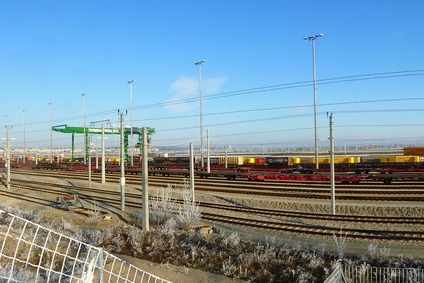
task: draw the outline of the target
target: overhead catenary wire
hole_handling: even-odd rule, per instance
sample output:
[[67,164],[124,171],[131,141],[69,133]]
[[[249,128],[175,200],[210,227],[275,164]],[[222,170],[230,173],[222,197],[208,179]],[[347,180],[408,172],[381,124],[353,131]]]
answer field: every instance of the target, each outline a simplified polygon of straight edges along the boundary
[[[379,79],[384,79],[401,77],[424,76],[424,70],[417,69],[419,70],[411,70],[387,72],[362,74],[330,78],[317,80],[317,84],[326,84],[343,83],[357,81]],[[224,98],[242,95],[265,92],[287,89],[312,86],[313,81],[301,81],[300,82],[296,82],[273,85],[226,92],[214,94],[206,95],[203,96],[203,100],[207,100]],[[199,101],[199,97],[193,97],[184,99],[162,102],[139,106],[134,106],[132,110],[140,110],[161,107]],[[116,113],[116,109],[92,113],[87,113],[86,117],[91,118],[101,116],[114,114]],[[70,117],[58,118],[52,120],[56,123],[72,121],[81,119],[84,116],[78,115]],[[46,124],[49,121],[38,121],[40,122],[33,121],[25,124],[30,125]],[[22,126],[18,123],[11,126]],[[120,109],[125,110],[129,108],[120,107]]]
[[[247,123],[251,123],[278,120],[296,118],[312,116],[312,113],[306,113],[304,114],[298,114],[282,116],[266,117],[268,118],[251,119],[234,121],[226,122],[211,124],[207,124],[206,127],[212,127],[232,125]],[[386,112],[384,113],[401,112],[424,112],[424,109],[413,109],[410,108],[406,109],[391,109],[383,110],[379,109],[359,110],[334,111],[333,113],[343,114],[354,113],[381,113]],[[164,129],[160,129],[161,132],[172,131],[177,131],[193,129],[197,128],[197,126],[193,126],[189,127],[185,126],[184,127]],[[326,112],[319,112],[318,115],[326,115]]]
[[[312,113],[306,113],[304,114],[299,114],[282,116],[270,117],[258,119],[251,119],[227,122],[211,124],[206,125],[206,127],[210,128],[214,127],[240,124],[253,123],[276,120],[291,119],[295,118],[312,116]],[[387,113],[408,112],[406,113],[415,112],[424,112],[424,109],[415,109],[409,108],[407,109],[384,109],[386,110],[379,109],[357,110],[333,111],[333,113],[342,114],[346,114],[375,113]],[[214,135],[215,138],[247,135],[258,134],[272,133],[283,132],[288,132],[304,130],[309,130],[313,128],[307,127],[301,127],[303,128],[285,129],[278,130],[272,131],[259,131],[240,133],[236,133],[221,135]],[[340,124],[335,128],[352,127],[396,127],[394,126],[403,127],[419,127],[424,126],[424,124],[378,124],[372,125],[368,124],[348,125],[344,125]],[[199,128],[197,126],[165,129],[158,129],[162,132],[165,132],[187,130]],[[326,112],[319,112],[318,114],[319,116],[326,115]],[[184,138],[184,140],[190,140],[192,141],[196,138]],[[55,139],[55,141],[66,140],[65,137],[61,139]],[[156,141],[164,141],[160,139]],[[49,130],[43,130],[46,132]],[[43,132],[44,131],[37,131],[38,132]]]
[[[303,105],[285,106],[265,108],[256,108],[252,109],[236,110],[220,112],[216,112],[203,114],[205,116],[234,115],[232,114],[255,112],[269,111],[280,110],[285,110],[301,108],[308,108],[314,106],[311,104]],[[327,106],[346,105],[359,104],[372,103],[393,102],[397,102],[419,100],[424,100],[424,97],[420,98],[414,97],[416,98],[408,98],[386,99],[367,100],[355,101],[340,102],[330,103],[325,103],[319,104],[320,107]],[[169,120],[197,117],[199,116],[194,114],[192,115],[188,115],[172,116],[162,117],[144,118],[143,121]],[[134,120],[137,121],[142,121],[140,120]]]
[[[326,79],[322,79],[316,82],[320,84],[338,83],[363,80],[402,77],[420,76],[424,75],[424,70],[411,70],[406,71],[378,73],[348,76]],[[231,96],[241,95],[281,89],[286,89],[296,87],[310,86],[312,82],[304,81],[306,82],[298,82],[269,86],[247,89],[204,96],[204,100],[223,98]],[[410,97],[406,98],[396,98],[369,100],[349,101],[329,103],[323,103],[319,106],[332,106],[392,102],[419,101],[424,99],[421,97]],[[244,109],[232,111],[208,113],[205,113],[204,116],[216,116],[231,115],[239,113],[243,113],[267,111],[280,110],[311,107],[311,105],[295,105],[291,106],[285,106],[264,108]],[[369,110],[331,111],[334,113],[340,113],[345,114],[352,113],[403,112],[424,111],[421,109],[393,109],[383,110],[379,109],[375,110]],[[213,127],[268,121],[280,119],[282,117],[267,117],[267,118],[243,120],[212,124],[205,126]],[[133,109],[145,109],[145,108],[162,106],[168,103],[185,103],[188,101],[196,102],[199,98],[190,98],[190,99],[171,101],[171,102],[153,104],[136,107]],[[155,117],[142,120],[149,121],[173,119],[183,118],[198,117],[198,115],[180,115],[182,116],[162,117]],[[117,110],[109,110],[107,111],[87,114],[87,117],[94,117],[109,114],[115,114]],[[72,117],[53,119],[55,124],[72,120],[80,119],[82,115]],[[199,127],[181,127],[166,129],[156,129],[162,132],[186,129],[194,129]],[[283,119],[293,118],[311,115],[312,114],[303,114],[301,115],[295,115],[284,117]],[[47,130],[29,131],[27,129],[26,133],[47,132]],[[233,133],[225,136],[239,136],[247,133]],[[44,122],[36,122],[28,123],[27,121],[26,125],[33,125],[42,123]],[[67,140],[66,138],[56,139],[55,137],[55,141]],[[27,141],[31,144],[35,144],[37,141]],[[19,124],[15,124],[14,129],[18,128]],[[280,132],[279,130],[270,132]],[[351,128],[356,125],[350,125]],[[377,127],[383,125],[374,125]],[[363,125],[357,125],[359,126],[366,127]],[[337,128],[343,126],[339,125]],[[419,127],[421,125],[414,125]],[[258,134],[258,132],[253,133]]]

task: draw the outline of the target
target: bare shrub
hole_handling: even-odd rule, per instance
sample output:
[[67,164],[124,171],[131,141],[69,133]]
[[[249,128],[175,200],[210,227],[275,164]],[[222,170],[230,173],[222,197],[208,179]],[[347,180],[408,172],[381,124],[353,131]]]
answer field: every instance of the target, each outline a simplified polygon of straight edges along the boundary
[[162,232],[169,233],[176,230],[176,224],[180,224],[185,227],[187,227],[191,224],[199,220],[201,216],[200,210],[198,204],[192,201],[193,197],[192,193],[187,182],[185,181],[182,186],[182,190],[181,194],[182,198],[182,203],[180,204],[173,200],[172,187],[169,185],[161,190],[158,196],[154,197],[151,203],[151,207],[150,211],[152,219],[159,225],[159,230]]
[[172,186],[168,184],[166,188],[161,189],[158,196],[154,197],[150,202],[151,205],[150,212],[152,219],[160,225],[164,223],[168,220],[173,217],[176,207],[175,201],[172,200],[173,195],[172,194]]
[[224,241],[222,241],[225,246],[228,247],[228,246],[232,248],[237,247],[240,243],[240,239],[241,241],[239,234],[237,232],[233,232],[235,233],[232,233],[227,237],[222,240]]
[[42,212],[33,210],[29,211],[18,209],[14,209],[10,207],[8,212],[12,213],[25,219],[32,222],[39,223],[43,221],[43,216]]
[[368,251],[369,255],[371,258],[375,256],[378,245],[379,244],[374,243],[370,243],[368,246]]
[[87,243],[91,245],[97,246],[101,246],[102,245],[104,241],[103,234],[100,230],[96,229],[84,229],[82,232],[82,237],[81,241]]
[[62,221],[60,223],[60,229],[65,230],[73,230],[75,226],[72,222],[67,220],[62,217]]
[[183,203],[180,205],[178,207],[177,219],[182,225],[187,227],[188,226],[193,223],[201,219],[201,214],[199,206],[197,203],[193,202],[193,194],[188,185],[187,182],[185,182],[182,189],[182,199]]
[[324,256],[326,253],[327,244],[325,243],[321,243],[320,246],[319,252],[321,256]]
[[90,212],[91,212],[88,218],[87,222],[91,224],[97,224],[102,220],[101,217],[100,208],[96,201],[94,201],[94,202],[91,206]]
[[333,233],[333,237],[334,245],[336,249],[339,259],[343,259],[344,255],[344,252],[347,246],[346,240],[347,236],[347,232],[343,234],[341,229],[340,228],[339,235],[338,237],[335,233]]
[[386,247],[385,245],[384,247],[380,249],[380,254],[385,257],[388,257],[390,255],[391,251],[391,249]]
[[159,226],[158,229],[158,231],[159,233],[173,235],[177,230],[177,223],[175,219],[173,218],[169,218],[164,224]]
[[14,210],[11,205],[4,203],[0,203],[0,209],[6,212],[12,212]]
[[237,267],[232,263],[231,258],[230,256],[228,259],[223,261],[222,264],[222,273],[226,276],[230,277],[234,277],[237,271]]
[[121,222],[111,226],[106,229],[102,234],[102,241],[103,241],[102,245],[108,252],[115,253],[128,253],[129,247],[132,244],[136,245],[138,243],[134,242],[130,243],[132,237],[136,238],[142,236],[142,231],[135,226],[129,225]]

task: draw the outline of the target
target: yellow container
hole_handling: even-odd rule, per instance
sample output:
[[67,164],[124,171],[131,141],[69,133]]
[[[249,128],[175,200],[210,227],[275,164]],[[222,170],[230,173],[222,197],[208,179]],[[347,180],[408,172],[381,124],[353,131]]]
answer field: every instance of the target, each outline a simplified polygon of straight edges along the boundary
[[[330,162],[330,158],[326,158],[323,157],[319,158],[318,159],[319,164],[329,164]],[[313,162],[314,164],[316,159],[314,158],[313,158]]]
[[347,157],[347,163],[352,164],[356,163],[355,157]]
[[[238,157],[230,156],[232,157],[227,157],[227,164],[230,165],[243,165],[243,157]],[[220,165],[224,165],[225,163],[225,157],[219,157],[219,163]]]
[[420,156],[411,156],[410,158],[410,162],[419,163],[421,160]]
[[[347,163],[346,161],[348,160],[344,157],[335,157],[334,159],[334,163],[336,164],[340,164]],[[331,161],[329,157],[330,162],[328,163],[331,163]]]
[[418,156],[385,156],[380,158],[380,162],[383,163],[419,163],[420,161],[420,157]]
[[293,164],[300,164],[301,163],[301,159],[299,157],[295,157],[294,159],[293,157]]
[[362,162],[362,158],[358,156],[354,157],[351,157],[354,159],[354,163],[361,163]]
[[254,164],[255,162],[255,158],[243,158],[243,164]]
[[301,160],[301,164],[314,164],[315,162],[315,158],[309,157],[302,157]]
[[335,159],[335,163],[346,164],[352,164],[356,162],[356,161],[355,157],[336,157]]

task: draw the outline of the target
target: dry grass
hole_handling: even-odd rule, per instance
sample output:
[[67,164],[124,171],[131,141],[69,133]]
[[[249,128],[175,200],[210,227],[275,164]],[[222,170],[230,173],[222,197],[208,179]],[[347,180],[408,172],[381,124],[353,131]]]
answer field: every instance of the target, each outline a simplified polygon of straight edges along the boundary
[[[387,266],[423,268],[423,264],[420,260],[390,257],[391,250],[390,243],[368,243],[368,254],[360,257],[346,256],[344,252],[349,243],[343,234],[335,235],[334,245],[336,250],[338,245],[342,253],[331,253],[325,244],[314,251],[298,241],[290,241],[280,242],[274,238],[265,238],[255,241],[247,238],[236,232],[220,232],[205,236],[187,229],[187,223],[195,223],[198,218],[198,207],[189,200],[186,206],[170,202],[174,197],[175,190],[169,186],[166,190],[157,190],[156,200],[152,201],[151,220],[151,232],[144,232],[138,228],[138,215],[134,215],[134,223],[112,222],[106,226],[100,224],[94,216],[89,227],[80,227],[73,222],[65,219],[44,220],[44,215],[37,213],[27,213],[23,211],[13,212],[35,220],[42,225],[55,228],[60,227],[64,233],[89,244],[101,247],[110,252],[134,256],[157,263],[178,265],[203,270],[253,282],[322,282],[329,274],[338,258],[343,258],[343,263],[367,266]],[[225,203],[236,203],[243,206],[274,208],[282,210],[301,211],[320,213],[328,213],[329,205],[228,198],[196,195],[196,200]],[[342,214],[407,216],[424,216],[424,209],[417,207],[380,207],[363,205],[358,207],[350,206],[337,206],[337,212]],[[190,195],[186,194],[182,199],[190,200]],[[0,273],[8,268],[0,265]],[[188,216],[186,222],[181,215]]]

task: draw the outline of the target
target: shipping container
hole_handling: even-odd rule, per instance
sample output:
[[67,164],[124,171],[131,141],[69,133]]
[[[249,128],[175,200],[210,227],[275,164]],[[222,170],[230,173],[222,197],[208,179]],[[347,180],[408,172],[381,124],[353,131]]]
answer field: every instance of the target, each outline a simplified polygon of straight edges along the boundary
[[302,163],[301,162],[301,158],[297,157],[296,158],[292,158],[294,166],[295,165]]
[[292,165],[293,163],[293,158],[289,157],[266,157],[266,164],[271,167],[275,167],[279,168],[283,167],[287,167],[287,165]]
[[[330,158],[319,158],[318,161],[319,159],[319,164],[330,164],[331,162]],[[316,159],[314,158],[313,158],[313,162],[314,164]]]
[[300,164],[314,164],[315,162],[315,158],[309,157],[301,157],[300,160]]
[[382,156],[384,157],[380,157],[380,162],[383,163],[419,163],[420,161],[420,157],[418,156]]
[[188,157],[177,157],[173,156],[175,157],[168,157],[167,160],[169,163],[189,163],[190,158]]
[[405,147],[403,150],[404,155],[424,155],[424,147]]
[[211,157],[210,160],[210,165],[219,165],[219,158],[217,157]]
[[295,163],[296,158],[292,157],[288,157],[287,160],[287,165],[290,166],[296,165],[300,163]]
[[[355,157],[334,157],[334,163],[337,164],[351,164],[355,163],[356,160]],[[317,160],[313,157],[302,157],[301,159],[301,163],[306,164],[315,164],[315,160]],[[319,164],[330,164],[331,162],[331,158],[329,157],[319,157]]]
[[354,158],[354,163],[361,163],[362,161],[362,157],[358,156],[352,158]]
[[271,165],[274,164],[287,164],[288,162],[288,158],[286,157],[267,157],[266,159],[267,164]]
[[255,158],[243,158],[243,164],[254,164],[255,162]]
[[362,157],[362,163],[371,164],[376,164],[380,163],[380,158],[374,157]]
[[266,163],[266,158],[264,157],[259,157],[255,158],[255,161],[254,161],[256,165],[265,165]]
[[[243,157],[235,157],[231,156],[233,157],[227,157],[227,164],[230,165],[243,165]],[[219,157],[219,164],[221,165],[225,165],[225,157]]]
[[354,164],[355,162],[355,157],[335,157],[334,160],[335,163],[340,164]]

